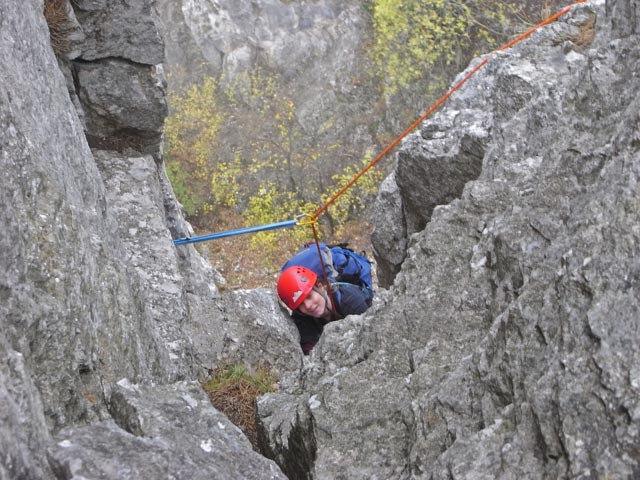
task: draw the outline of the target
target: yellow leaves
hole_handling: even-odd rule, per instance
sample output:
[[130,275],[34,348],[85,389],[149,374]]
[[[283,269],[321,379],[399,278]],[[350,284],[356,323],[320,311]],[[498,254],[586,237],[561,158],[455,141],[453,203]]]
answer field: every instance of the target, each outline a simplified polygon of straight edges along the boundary
[[212,209],[210,188],[216,165],[215,153],[218,145],[218,136],[223,119],[222,113],[216,108],[218,91],[216,79],[206,78],[201,85],[193,85],[182,95],[169,95],[169,114],[165,123],[165,157],[167,161],[167,173],[181,202],[189,216],[206,213]]
[[240,189],[239,179],[242,177],[243,168],[239,157],[235,156],[231,162],[219,162],[216,169],[211,176],[211,190],[215,204],[227,207],[232,207],[237,205]]
[[[344,223],[349,220],[357,218],[367,209],[374,199],[385,174],[383,170],[374,168],[370,170],[364,175],[360,177],[358,181],[341,195],[334,204],[329,207],[329,212],[333,219],[338,223]],[[337,186],[335,191],[338,191],[348,184],[371,160],[372,156],[368,153],[358,165],[349,165],[345,167],[341,173],[337,174],[332,177]],[[321,196],[322,202],[326,202],[333,194],[333,192],[326,192]]]
[[[270,182],[264,182],[259,188],[256,195],[251,197],[247,208],[243,214],[247,226],[262,225],[296,218],[296,216],[304,212],[310,212],[314,209],[313,205],[300,199],[294,192],[283,191],[280,186]],[[250,238],[250,248],[261,252],[266,263],[270,262],[277,257],[281,243],[285,237],[298,244],[310,240],[308,229],[296,229],[276,230],[260,232]]]
[[[207,212],[216,213],[216,221],[231,209],[244,217],[245,226],[255,226],[291,219],[302,213],[313,213],[327,198],[327,191],[346,184],[360,169],[356,164],[340,169],[353,154],[345,151],[343,145],[326,141],[326,135],[309,136],[297,121],[295,104],[274,75],[255,70],[220,92],[213,78],[191,87],[182,94],[170,96],[170,115],[167,120],[165,154],[167,172],[177,195],[191,221],[199,228],[213,230],[216,226],[203,224]],[[377,172],[365,177],[331,209],[330,227],[361,213],[374,197],[382,174]],[[309,229],[301,228],[256,233],[250,237],[250,248],[260,253],[266,259],[277,258],[288,238],[298,244],[309,239]],[[334,119],[328,118],[324,126],[327,130],[334,127]],[[233,147],[224,144],[230,137],[234,139]]]
[[217,84],[214,78],[207,78],[201,86],[195,85],[188,89],[185,95],[171,95],[169,98],[170,114],[167,118],[165,125],[166,148],[169,155],[175,154],[174,150],[178,148],[183,149],[192,148],[197,151],[204,146],[215,143],[223,117],[216,109]]
[[375,34],[374,57],[376,64],[385,76],[387,92],[392,94],[428,76],[433,66],[451,64],[458,57],[460,51],[470,51],[474,53],[479,46],[490,48],[495,45],[500,34],[499,30],[506,24],[510,14],[512,19],[516,9],[515,4],[493,0],[374,0],[373,13],[373,22]]

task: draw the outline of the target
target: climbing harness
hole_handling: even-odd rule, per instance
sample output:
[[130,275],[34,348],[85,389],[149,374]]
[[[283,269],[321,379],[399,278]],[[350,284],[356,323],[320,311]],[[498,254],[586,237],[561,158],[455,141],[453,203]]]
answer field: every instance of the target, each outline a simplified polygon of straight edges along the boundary
[[[566,14],[578,5],[586,2],[588,0],[577,0],[576,2],[564,8],[487,55],[459,81],[453,86],[421,116],[416,120],[401,134],[352,178],[349,182],[332,195],[326,203],[320,207],[312,214],[303,214],[292,220],[263,225],[188,238],[180,238],[173,241],[176,246],[216,239],[237,235],[274,229],[291,227],[296,225],[309,226],[312,230],[322,268],[324,279],[330,298],[333,298],[331,287],[322,257],[319,240],[316,228],[318,218],[324,212],[341,196],[393,149],[410,133],[436,110],[454,93],[493,58],[497,53],[508,49],[531,35],[540,28],[553,22]],[[337,317],[335,307],[331,301],[334,318]]]

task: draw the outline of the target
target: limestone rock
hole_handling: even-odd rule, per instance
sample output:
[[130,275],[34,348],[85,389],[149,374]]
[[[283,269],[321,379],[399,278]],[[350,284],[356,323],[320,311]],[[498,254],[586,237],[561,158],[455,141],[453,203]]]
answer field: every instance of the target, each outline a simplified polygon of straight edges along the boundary
[[[195,381],[223,360],[224,326],[231,324],[237,338],[255,338],[245,343],[255,357],[278,350],[283,360],[274,362],[281,371],[298,371],[301,356],[289,353],[297,341],[283,322],[278,333],[266,337],[268,345],[258,345],[260,335],[234,324],[236,317],[223,315],[226,308],[237,300],[225,300],[216,286],[219,277],[192,246],[175,249],[171,238],[193,233],[180,211],[157,153],[140,148],[141,132],[159,132],[163,119],[164,90],[152,76],[155,68],[147,63],[130,64],[114,58],[84,61],[75,73],[69,59],[54,57],[40,0],[4,3],[0,8],[0,59],[4,67],[0,73],[0,148],[0,218],[4,224],[0,236],[0,417],[0,477],[42,479],[79,477],[154,478],[171,475],[211,479],[217,468],[225,478],[283,478],[277,466],[253,452],[247,439],[209,404]],[[75,81],[79,71],[96,73],[94,89],[109,76],[117,83],[123,72],[129,72],[132,86],[144,75],[150,81],[140,90],[113,89],[116,97],[100,96],[100,108],[139,123],[129,129],[136,141],[118,145],[119,130],[101,130],[107,139],[100,147],[123,147],[90,150],[85,126],[96,124],[86,97]],[[272,296],[261,296],[262,307],[251,310],[258,316],[278,313],[278,321],[285,322]],[[96,12],[127,6],[78,0],[74,6]],[[137,437],[117,425],[134,425],[137,419],[151,437]],[[129,391],[117,381],[123,378],[143,387]],[[128,50],[119,40],[116,47],[146,55],[138,43]],[[144,11],[151,3],[138,1],[136,13]],[[189,423],[190,428],[181,430],[175,422]],[[190,460],[186,466],[181,463],[178,452]],[[277,326],[269,316],[265,329]],[[235,467],[228,459],[241,458]],[[137,109],[146,115],[130,115]]]
[[223,415],[213,408],[198,384],[180,383],[164,387],[153,387],[131,384],[123,379],[110,397],[113,419],[90,426],[64,429],[55,438],[56,443],[49,453],[55,469],[62,478],[97,478],[119,480],[124,478],[257,479],[286,479],[277,466],[254,451],[245,436]]
[[406,254],[407,244],[407,231],[402,200],[394,172],[381,183],[376,200],[375,228],[371,239],[374,250],[374,255],[376,262],[376,271],[378,284],[383,287],[388,288],[392,283],[401,266]]
[[71,49],[62,68],[68,71],[68,87],[84,122],[88,140],[93,148],[113,150],[123,152],[128,149],[160,158],[163,122],[167,114],[164,73],[160,65],[164,59],[164,44],[160,35],[159,21],[152,1],[129,2],[125,1],[108,2],[82,0],[73,2],[73,21],[81,27],[82,37],[72,37]]
[[[638,18],[634,1],[595,2],[577,6],[571,13],[512,49],[499,53],[430,121],[403,144],[395,174],[402,202],[408,244],[404,261],[386,301],[359,317],[327,330],[303,370],[302,389],[267,396],[258,403],[263,433],[284,472],[298,467],[291,455],[302,445],[309,478],[496,479],[636,478],[640,474],[638,398],[640,364],[638,331],[640,247],[640,154],[638,136]],[[389,265],[398,253],[391,247]],[[399,203],[386,203],[395,212]],[[379,215],[387,223],[391,214]]]

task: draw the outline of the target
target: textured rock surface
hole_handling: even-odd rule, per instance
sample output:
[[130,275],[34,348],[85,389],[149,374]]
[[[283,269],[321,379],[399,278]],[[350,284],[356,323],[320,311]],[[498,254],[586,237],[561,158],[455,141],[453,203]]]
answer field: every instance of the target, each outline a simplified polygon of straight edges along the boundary
[[[204,2],[197,0],[157,0],[166,43],[166,68],[171,88],[177,90],[202,80],[203,76],[213,76],[225,83],[249,84],[244,74],[260,68],[262,75],[275,73],[285,86],[286,94],[294,103],[296,120],[313,143],[325,145],[342,144],[342,152],[335,156],[359,157],[372,148],[376,134],[386,120],[379,85],[370,73],[373,69],[365,53],[370,48],[370,14],[360,0],[317,0],[311,1],[253,0],[219,0]],[[247,140],[241,136],[225,140],[228,145]],[[234,136],[236,132],[230,131],[226,135]]]
[[[215,285],[219,277],[192,246],[174,249],[170,238],[190,234],[163,171],[156,127],[162,123],[163,86],[156,66],[158,44],[143,45],[158,35],[149,29],[155,21],[149,2],[75,1],[75,45],[60,65],[52,53],[40,0],[0,3],[0,222],[0,478],[283,478],[371,478],[494,479],[637,478],[640,411],[639,285],[640,281],[640,154],[638,5],[630,0],[592,3],[598,14],[594,39],[590,27],[595,15],[586,5],[516,48],[498,56],[403,147],[395,177],[384,186],[385,222],[396,220],[394,232],[380,231],[379,254],[389,258],[389,283],[404,260],[391,289],[381,291],[369,313],[330,324],[310,359],[302,359],[294,331],[267,290],[224,293]],[[261,447],[276,463],[261,458],[237,429],[207,403],[196,382],[198,375],[226,360],[252,363],[265,359],[284,373],[284,391],[259,399]],[[94,130],[93,105],[75,81],[82,68],[116,69],[127,64],[145,87],[126,101],[127,88],[103,106],[117,118],[119,101],[137,111],[150,111],[149,124]],[[434,185],[425,162],[442,181]]]
[[[259,291],[225,297],[216,286],[219,276],[191,246],[175,249],[171,238],[194,233],[181,215],[159,156],[159,135],[165,112],[163,84],[153,79],[161,57],[150,2],[74,2],[74,46],[59,62],[53,54],[40,0],[4,3],[0,7],[0,126],[3,133],[0,137],[0,217],[4,227],[0,235],[0,450],[0,479],[110,478],[283,478],[279,468],[256,453],[243,435],[213,409],[193,382],[223,360],[244,361],[246,357],[268,359],[282,374],[298,372],[302,360],[296,337],[271,296]],[[234,338],[236,349],[226,346],[226,337]],[[98,116],[106,128],[95,129]],[[100,92],[99,100],[86,92]],[[242,304],[243,314],[232,315]],[[122,122],[113,129],[112,119]]]
[[42,479],[50,477],[51,471],[44,452],[51,442],[51,438],[43,412],[41,397],[31,378],[31,373],[25,365],[24,356],[10,347],[3,334],[0,335],[0,419],[2,426],[0,430],[0,452],[2,452],[2,462],[0,466],[0,478],[4,479],[25,478]]
[[113,391],[110,407],[114,419],[89,426],[63,429],[56,437],[56,445],[48,450],[55,470],[64,478],[137,479],[171,478],[208,479],[286,479],[275,463],[252,452],[250,442],[226,417],[214,409],[197,383],[182,383],[161,387],[143,387],[123,381]]
[[[357,2],[328,0],[309,2],[284,2],[277,0],[247,1],[218,0],[210,3],[187,0],[168,2],[158,1],[166,35],[174,40],[167,43],[167,61],[172,67],[187,70],[193,67],[189,55],[194,55],[194,49],[206,61],[211,72],[229,78],[240,72],[245,71],[260,59],[282,70],[287,77],[292,77],[314,65],[314,61],[332,51],[359,44],[357,24],[363,21],[363,15]],[[345,67],[356,52],[344,51],[345,57],[331,56]],[[325,69],[324,77],[335,75],[339,69]]]
[[160,147],[163,123],[167,110],[164,88],[164,78],[161,64],[164,58],[164,45],[159,32],[157,15],[151,1],[108,1],[79,0],[72,2],[73,8],[69,9],[74,24],[81,33],[72,34],[67,58],[62,64],[68,80],[70,93],[75,98],[85,125],[87,137],[92,147],[120,151],[130,148],[139,152],[153,154],[159,159],[161,155]]
[[[586,4],[516,47],[497,56],[403,146],[395,173],[405,215],[396,221],[407,223],[408,250],[393,287],[368,314],[331,325],[304,369],[303,390],[266,396],[259,402],[263,435],[284,472],[295,471],[304,457],[308,478],[555,479],[582,478],[636,478],[640,476],[639,439],[640,340],[639,329],[640,247],[640,152],[638,15],[636,3],[621,0]],[[399,202],[382,202],[395,212]],[[459,172],[471,182],[459,184]]]
[[405,257],[408,243],[406,221],[404,217],[403,201],[395,177],[395,173],[391,173],[381,184],[376,200],[375,228],[372,234],[372,244],[374,248],[374,253],[378,283],[381,287],[388,288],[392,283]]
[[116,224],[107,212],[104,186],[67,93],[64,80],[49,46],[47,30],[37,2],[26,2],[22,5],[3,6],[2,53],[3,58],[1,118],[2,130],[2,223],[2,307],[3,330],[12,347],[23,354],[43,395],[48,418],[56,425],[79,419],[100,416],[103,408],[86,400],[87,394],[101,398],[100,377],[135,377],[151,372],[159,354],[136,296],[140,286],[127,265],[118,261],[124,251],[121,243],[112,234]]

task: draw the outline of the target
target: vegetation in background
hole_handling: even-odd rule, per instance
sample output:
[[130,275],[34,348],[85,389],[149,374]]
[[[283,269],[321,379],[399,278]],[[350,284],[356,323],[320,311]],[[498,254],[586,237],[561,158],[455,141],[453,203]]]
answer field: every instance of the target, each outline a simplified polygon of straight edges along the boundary
[[[219,140],[218,134],[224,118],[217,101],[218,88],[216,80],[212,78],[206,78],[202,85],[194,85],[184,95],[169,95],[170,114],[165,121],[165,158],[167,173],[177,196],[189,217],[197,218],[210,212],[218,205],[216,196],[211,188],[214,173],[220,168],[217,155]],[[221,187],[225,189],[231,188],[223,182]]]
[[[487,52],[505,41],[516,25],[524,27],[523,13],[547,9],[551,0],[505,1],[485,0],[370,0],[373,35],[371,53],[354,84],[383,85],[372,100],[380,114],[364,116],[358,120],[379,143],[350,152],[348,131],[341,136],[335,127],[346,123],[328,115],[312,132],[301,125],[296,114],[297,107],[284,80],[276,72],[259,67],[239,75],[221,88],[212,77],[184,92],[169,96],[170,114],[166,122],[165,156],[168,175],[190,221],[199,233],[241,228],[292,219],[302,213],[313,213],[344,185],[409,122],[414,120],[437,97],[436,93],[477,54]],[[260,286],[272,284],[286,258],[310,238],[310,229],[299,227],[234,237],[198,246],[227,280],[229,288]],[[319,218],[321,235],[325,241],[350,241],[357,249],[371,251],[370,243],[359,233],[369,233],[368,215],[379,186],[391,163],[376,165]],[[387,121],[399,127],[391,133]]]
[[[357,182],[345,191],[328,209],[328,217],[331,222],[331,231],[336,232],[341,225],[358,220],[366,219],[367,210],[372,199],[376,197],[379,187],[387,173],[377,165],[360,177]],[[341,172],[332,176],[333,190],[323,193],[320,199],[322,205],[354,179],[357,174],[370,163],[374,157],[368,152],[359,163],[346,165]]]
[[406,89],[416,84],[424,85],[426,80],[432,87],[438,86],[444,72],[452,68],[459,71],[471,57],[489,51],[508,36],[508,27],[518,11],[514,3],[488,0],[374,0],[372,10],[373,24],[375,39],[373,52],[376,63],[386,83],[385,87],[388,94],[394,94],[400,89]]
[[[298,198],[293,192],[281,190],[275,183],[267,183],[261,185],[259,192],[251,197],[247,208],[243,213],[246,225],[260,225],[293,219],[302,212],[313,212],[314,206]],[[308,241],[312,240],[309,229],[303,228],[296,228],[283,230],[274,230],[257,233],[250,238],[250,246],[252,250],[261,252],[263,266],[276,265],[279,260],[279,252],[283,246],[289,243],[299,246]]]
[[[283,91],[282,82],[274,75],[257,70],[240,76],[231,84],[222,89],[210,78],[179,95],[169,96],[170,113],[165,126],[165,154],[167,173],[190,222],[200,231],[217,231],[247,227],[294,219],[301,214],[311,214],[327,200],[331,194],[351,179],[364,164],[370,160],[371,154],[353,165],[354,154],[336,145],[323,144],[322,133],[307,135],[295,118],[295,103]],[[310,228],[299,228],[253,233],[247,243],[235,236],[231,249],[221,249],[216,245],[206,249],[214,265],[221,269],[224,276],[235,276],[237,258],[242,257],[247,268],[257,268],[267,275],[262,285],[271,283],[280,266],[286,259],[282,251],[289,255],[312,237]],[[379,170],[366,175],[322,216],[320,230],[330,234],[346,222],[360,221],[375,197],[384,172]],[[243,139],[230,146],[228,138]],[[255,258],[250,261],[246,258],[250,253]],[[246,284],[235,280],[229,284]]]
[[277,391],[276,383],[278,379],[267,366],[259,366],[252,374],[244,365],[234,364],[225,364],[215,369],[211,377],[202,385],[214,406],[223,413],[237,426],[242,430],[256,448],[255,403],[257,397],[269,392]]

